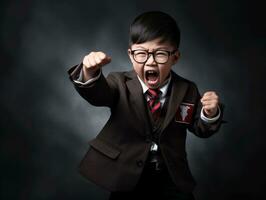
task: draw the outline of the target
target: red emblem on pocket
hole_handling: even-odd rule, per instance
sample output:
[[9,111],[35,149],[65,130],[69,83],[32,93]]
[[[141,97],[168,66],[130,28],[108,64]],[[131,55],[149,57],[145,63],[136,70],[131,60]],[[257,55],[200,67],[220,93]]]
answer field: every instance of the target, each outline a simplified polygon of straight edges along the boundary
[[191,123],[192,119],[193,112],[194,108],[194,104],[193,104],[182,102],[179,106],[177,112],[176,111],[176,116],[175,118],[176,122],[184,123],[189,124]]

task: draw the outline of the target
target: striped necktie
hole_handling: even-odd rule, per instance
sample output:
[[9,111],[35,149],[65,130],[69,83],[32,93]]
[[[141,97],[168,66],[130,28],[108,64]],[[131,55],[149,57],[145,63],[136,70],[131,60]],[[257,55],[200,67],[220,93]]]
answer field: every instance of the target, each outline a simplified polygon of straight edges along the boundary
[[148,103],[148,105],[152,114],[154,120],[157,120],[159,118],[161,109],[160,97],[160,93],[161,93],[159,89],[148,89],[147,94],[149,98]]

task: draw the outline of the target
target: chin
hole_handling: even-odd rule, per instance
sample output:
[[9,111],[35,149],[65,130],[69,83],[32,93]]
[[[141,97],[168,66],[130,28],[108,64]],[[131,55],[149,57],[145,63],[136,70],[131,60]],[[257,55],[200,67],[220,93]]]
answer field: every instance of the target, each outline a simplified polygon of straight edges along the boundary
[[148,88],[155,89],[159,88],[161,84],[160,82],[156,84],[149,84],[147,80],[145,80],[145,84]]

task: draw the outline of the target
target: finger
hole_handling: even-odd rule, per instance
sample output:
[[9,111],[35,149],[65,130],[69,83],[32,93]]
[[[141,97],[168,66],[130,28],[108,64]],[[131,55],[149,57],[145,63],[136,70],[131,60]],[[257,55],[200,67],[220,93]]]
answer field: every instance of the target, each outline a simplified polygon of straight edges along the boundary
[[91,66],[91,64],[90,64],[88,56],[85,56],[83,60],[83,64],[86,68],[90,68]]
[[203,105],[212,104],[214,104],[218,105],[219,103],[220,102],[216,99],[211,99],[213,100],[209,100],[201,101],[202,106]]
[[100,58],[98,54],[95,54],[94,59],[96,63],[97,64],[101,63],[102,59]]
[[95,59],[95,55],[92,55],[88,57],[88,62],[90,63],[91,67],[95,67],[97,64]]
[[216,92],[214,91],[208,91],[203,94],[207,96],[213,95],[216,95]]
[[96,55],[95,58],[94,58],[97,65],[102,65],[103,64],[103,60],[98,56],[100,55]]
[[207,110],[213,109],[217,109],[217,106],[211,105],[205,105],[201,108],[205,109],[209,109]]
[[111,57],[107,56],[105,53],[101,52],[97,52],[96,54],[97,60],[101,66],[105,65],[111,62]]
[[95,65],[95,61],[94,63],[93,58],[94,52],[91,52],[91,53],[84,57],[83,61],[83,65],[84,64],[86,68],[90,68],[94,66]]
[[217,104],[220,102],[218,100],[214,99],[212,100],[204,101],[200,102],[203,104],[201,105],[210,104]]
[[98,55],[100,59],[103,60],[107,57],[105,53],[101,52],[95,52],[97,53],[97,57]]
[[207,103],[217,103],[217,105],[219,101],[217,100],[219,99],[210,99],[206,100],[201,100],[201,102],[202,104]]
[[219,98],[220,97],[213,95],[215,96],[211,95],[213,96],[203,96],[201,99],[201,101],[205,101],[214,100],[218,100]]
[[216,102],[204,102],[203,104],[202,102],[202,106],[211,106],[218,107],[218,103]]
[[203,108],[206,109],[213,109],[218,107],[212,104],[209,105],[204,105]]
[[203,108],[204,110],[209,112],[214,111],[218,108],[211,106],[204,106]]
[[208,107],[209,108],[215,108],[216,106],[212,104],[208,104],[201,106],[204,108]]
[[220,105],[216,102],[206,102],[202,104],[202,107],[207,106],[219,107],[217,106]]
[[201,99],[201,101],[213,100],[213,99],[217,100],[220,98],[216,95],[212,95],[210,96],[203,96]]
[[201,100],[202,104],[204,102],[213,101],[217,101],[218,103],[219,99],[218,97],[213,97],[211,98],[202,98]]
[[219,96],[215,93],[210,93],[206,94],[206,93],[201,97],[204,98],[209,98],[213,97],[217,97]]
[[202,95],[205,96],[210,96],[214,95],[219,96],[215,93],[217,92],[206,92]]

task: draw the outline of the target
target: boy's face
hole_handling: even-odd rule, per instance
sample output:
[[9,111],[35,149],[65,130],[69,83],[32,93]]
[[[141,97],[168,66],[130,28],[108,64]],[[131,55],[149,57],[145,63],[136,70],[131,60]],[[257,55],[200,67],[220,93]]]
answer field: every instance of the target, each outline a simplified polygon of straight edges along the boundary
[[[178,60],[180,55],[178,51],[177,51],[170,55],[169,56],[167,62],[163,59],[164,64],[159,64],[161,60],[161,56],[165,56],[164,51],[174,52],[173,51],[177,49],[176,48],[168,42],[160,42],[160,38],[154,40],[145,42],[140,44],[133,44],[129,50],[128,48],[128,53],[132,63],[135,71],[145,84],[148,88],[155,89],[163,85],[165,81],[169,76],[171,68]],[[144,56],[140,53],[144,51],[136,51],[134,50],[145,50],[149,52],[153,52],[157,50],[156,56],[159,63],[157,63],[152,55],[149,55],[149,56],[146,62],[142,63],[137,62],[136,60],[136,56],[135,56],[135,60],[131,52],[135,51],[135,55],[139,52],[140,52],[139,57],[139,58],[143,58],[140,56]],[[158,51],[161,50],[163,51]]]

